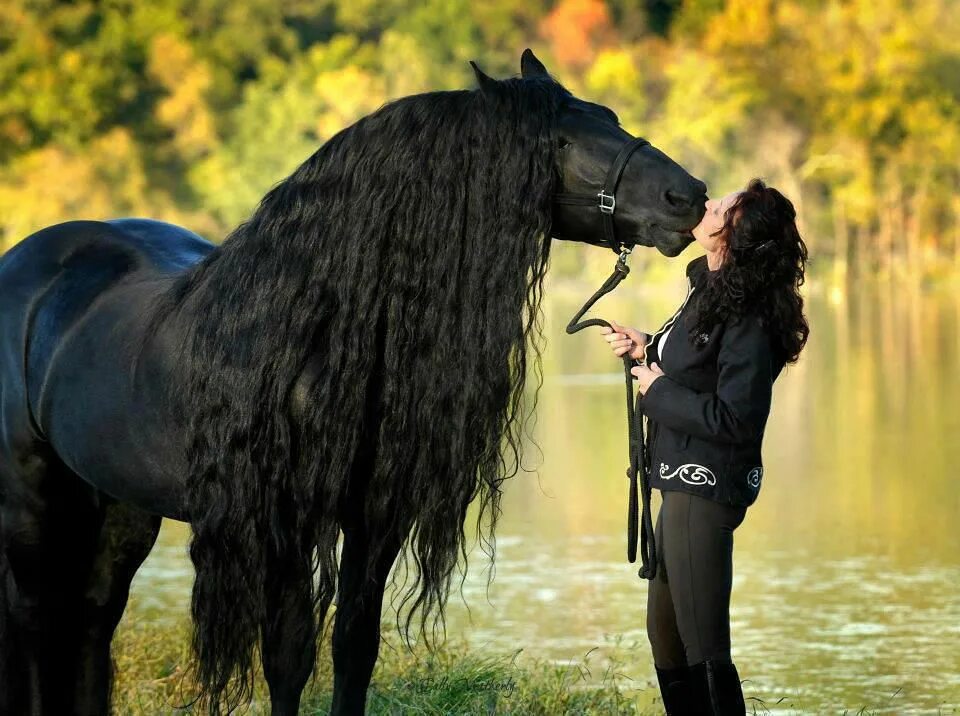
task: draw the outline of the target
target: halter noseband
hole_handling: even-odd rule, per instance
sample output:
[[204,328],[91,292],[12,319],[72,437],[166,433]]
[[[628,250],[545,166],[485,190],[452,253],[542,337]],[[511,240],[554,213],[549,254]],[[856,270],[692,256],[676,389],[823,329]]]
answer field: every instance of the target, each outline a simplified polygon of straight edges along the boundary
[[622,250],[622,245],[617,241],[614,220],[614,215],[616,208],[616,191],[624,171],[631,156],[637,149],[650,144],[647,140],[638,137],[629,141],[622,146],[614,160],[601,187],[600,191],[595,195],[563,192],[555,194],[553,199],[556,204],[582,206],[594,206],[599,208],[602,216],[604,231],[605,244],[619,254]]

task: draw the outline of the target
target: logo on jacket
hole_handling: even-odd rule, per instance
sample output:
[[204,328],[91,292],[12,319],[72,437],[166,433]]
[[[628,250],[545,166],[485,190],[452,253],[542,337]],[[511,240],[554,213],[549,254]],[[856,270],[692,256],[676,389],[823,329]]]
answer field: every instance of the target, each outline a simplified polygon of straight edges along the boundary
[[763,471],[763,467],[753,467],[747,475],[747,482],[750,487],[756,489],[759,487],[761,480]]
[[660,462],[660,477],[665,480],[678,476],[682,481],[692,485],[716,485],[716,479],[714,473],[708,468],[699,464],[691,463],[684,464],[675,469],[672,473],[666,474],[669,470],[669,465]]

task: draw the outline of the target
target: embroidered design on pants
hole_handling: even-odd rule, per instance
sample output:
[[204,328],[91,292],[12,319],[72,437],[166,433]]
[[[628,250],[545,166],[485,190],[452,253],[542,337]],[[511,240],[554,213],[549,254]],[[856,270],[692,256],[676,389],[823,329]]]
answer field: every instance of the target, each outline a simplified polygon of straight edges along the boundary
[[694,463],[690,463],[684,464],[675,469],[671,474],[665,474],[670,470],[669,465],[660,462],[660,477],[665,480],[678,476],[682,481],[692,485],[716,485],[716,479],[714,473],[707,467]]
[[758,489],[762,478],[763,468],[761,467],[753,467],[747,475],[747,482],[750,487],[754,489]]

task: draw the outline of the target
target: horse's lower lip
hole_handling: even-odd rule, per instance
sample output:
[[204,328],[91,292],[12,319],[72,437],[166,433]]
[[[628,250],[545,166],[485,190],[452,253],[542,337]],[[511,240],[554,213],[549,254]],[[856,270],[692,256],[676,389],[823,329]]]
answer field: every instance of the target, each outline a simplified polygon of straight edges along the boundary
[[[665,233],[674,236],[683,238],[689,240],[694,240],[692,229],[677,231],[679,230],[672,230],[657,226],[653,226],[654,229],[659,229]],[[646,234],[638,234],[631,237],[638,240],[642,236],[646,236]]]
[[[692,229],[680,230],[672,230],[656,225],[650,225],[646,232],[634,234],[629,237],[629,242],[636,246],[645,246],[656,247],[663,253],[663,244],[667,243],[668,247],[668,256],[670,251],[679,247],[679,253],[695,240]],[[651,236],[656,236],[659,232],[659,237],[654,239],[650,244]]]

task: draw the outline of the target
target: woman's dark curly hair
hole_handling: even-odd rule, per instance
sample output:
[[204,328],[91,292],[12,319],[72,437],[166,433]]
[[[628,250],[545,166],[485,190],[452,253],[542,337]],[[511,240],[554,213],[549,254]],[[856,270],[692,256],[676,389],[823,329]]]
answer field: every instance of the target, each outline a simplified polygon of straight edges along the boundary
[[808,338],[809,327],[803,312],[803,300],[798,289],[804,282],[805,265],[808,258],[807,248],[797,229],[795,207],[785,196],[759,179],[752,179],[727,210],[724,226],[716,233],[725,236],[723,260],[719,269],[708,273],[704,286],[691,301],[693,305],[686,317],[691,339],[709,331],[714,324],[730,317],[757,313],[773,335],[775,345],[786,363],[795,363]]

